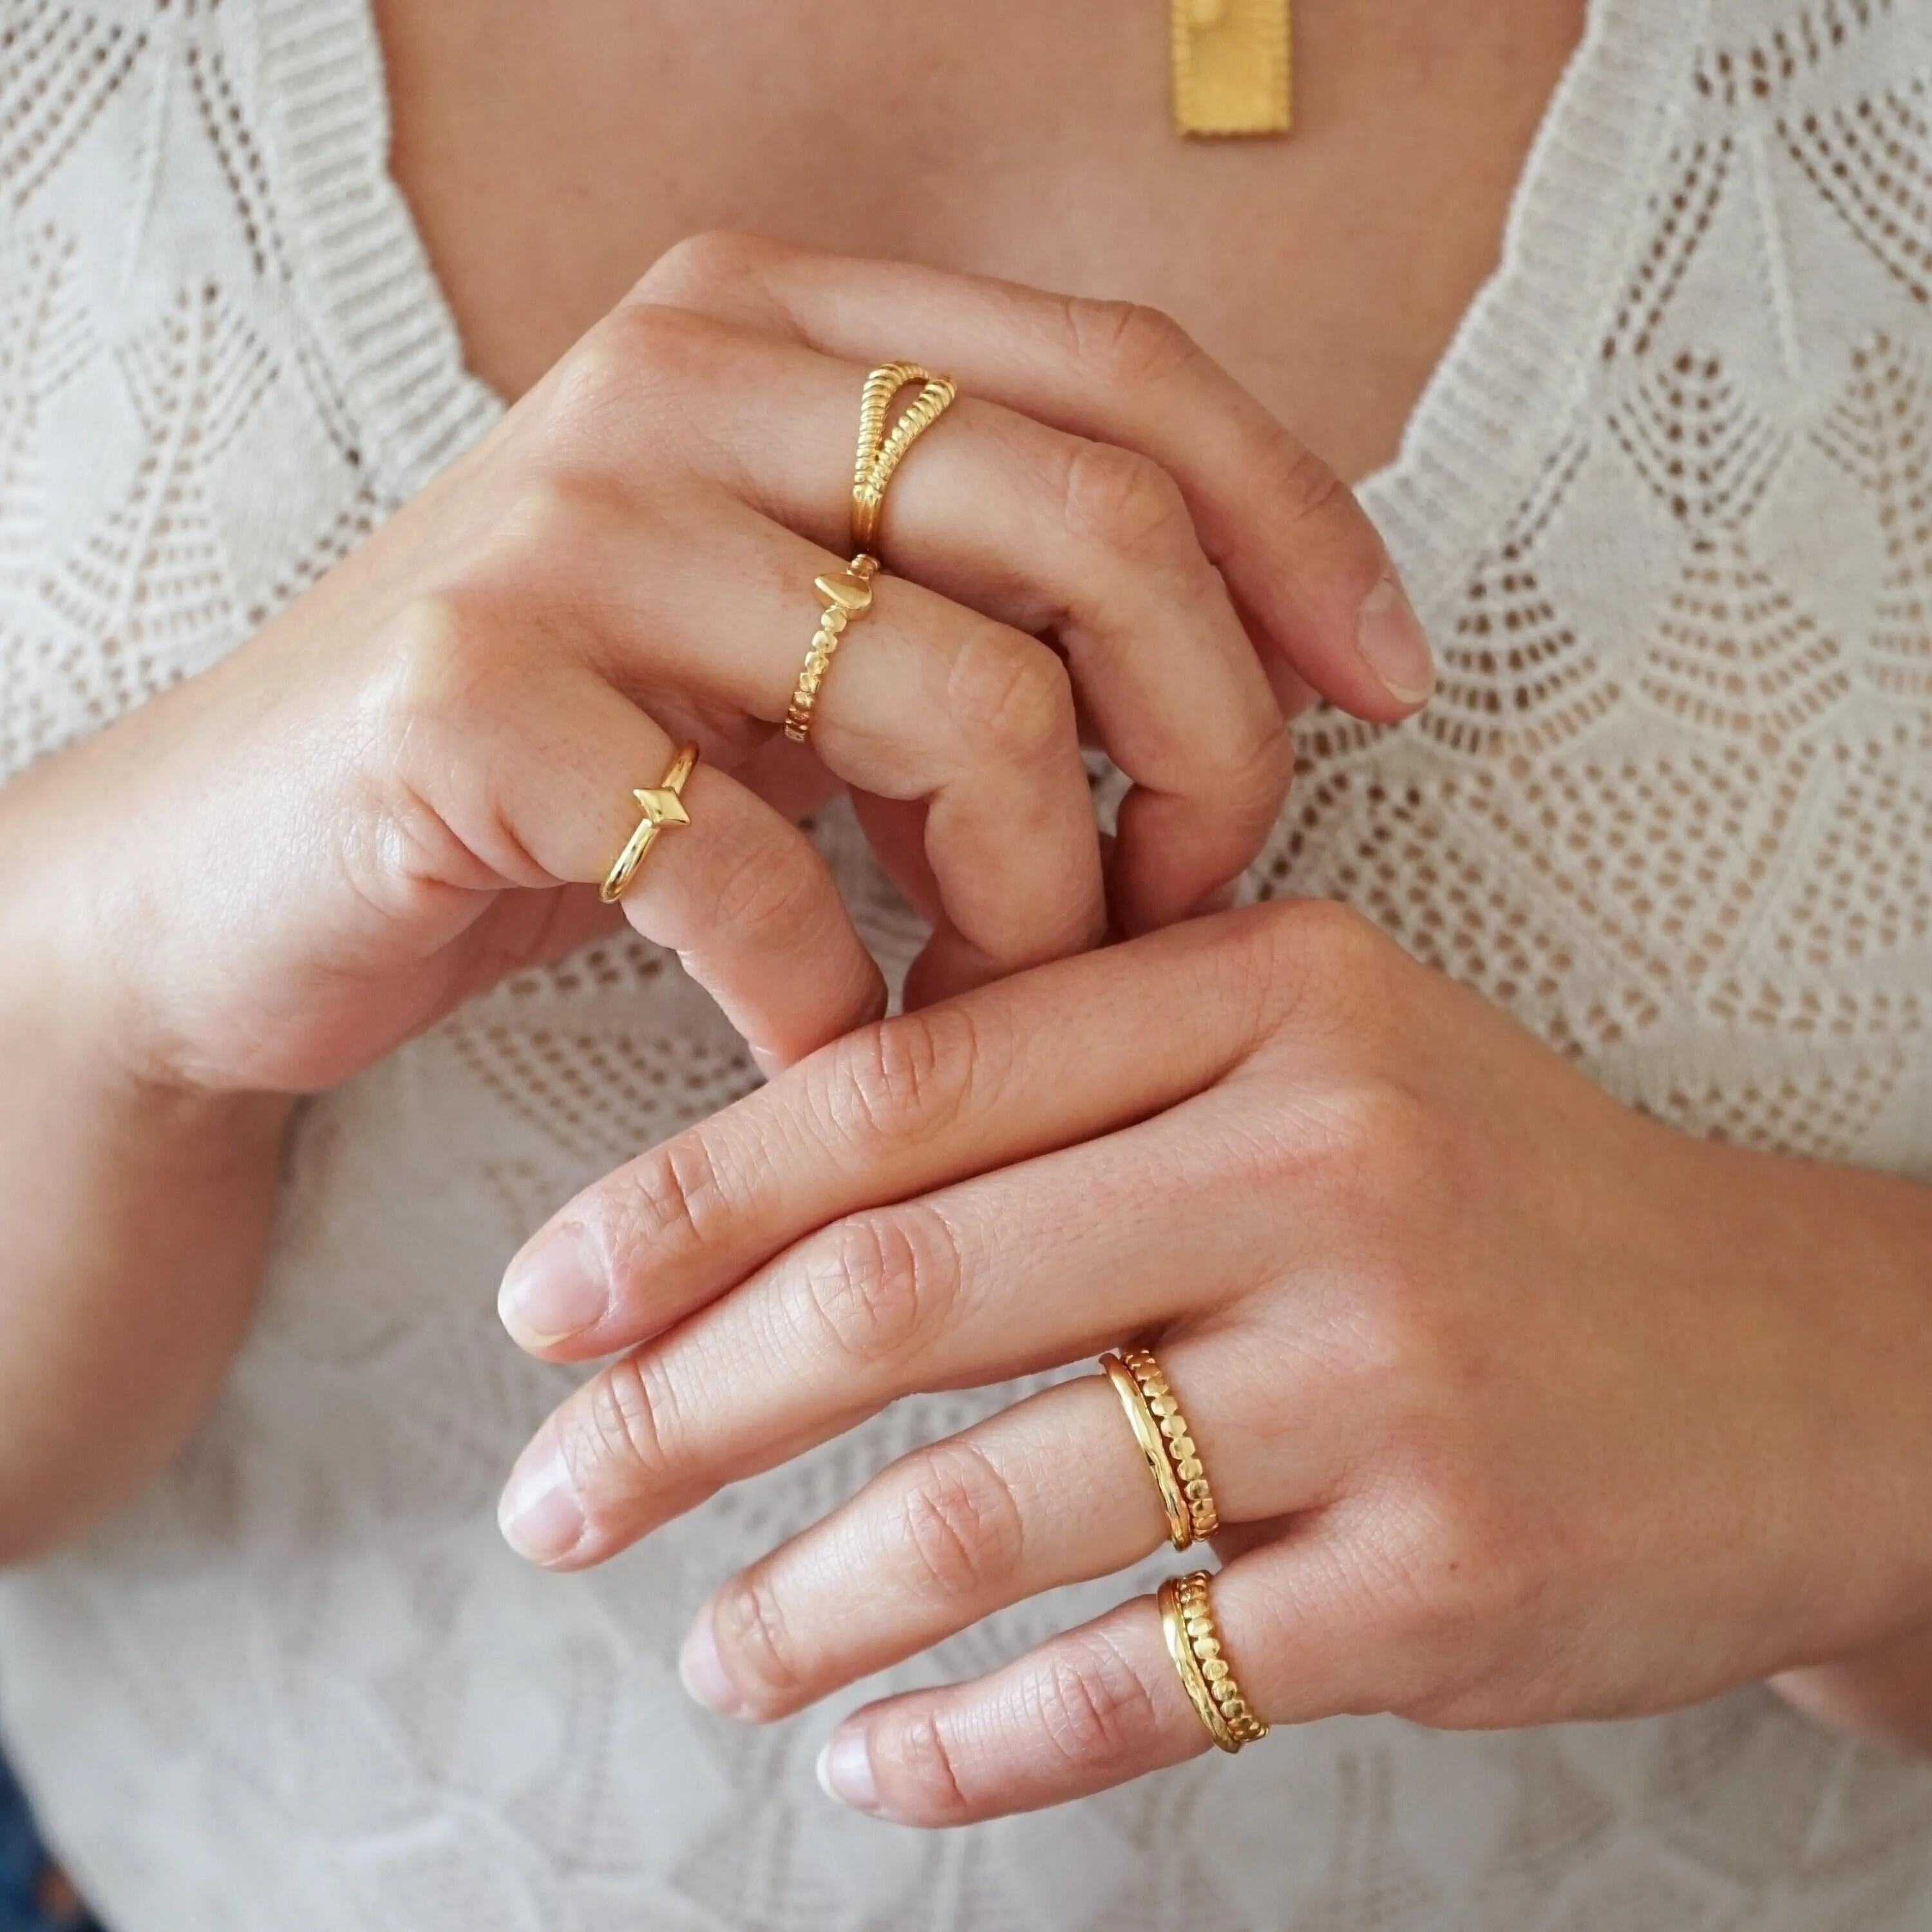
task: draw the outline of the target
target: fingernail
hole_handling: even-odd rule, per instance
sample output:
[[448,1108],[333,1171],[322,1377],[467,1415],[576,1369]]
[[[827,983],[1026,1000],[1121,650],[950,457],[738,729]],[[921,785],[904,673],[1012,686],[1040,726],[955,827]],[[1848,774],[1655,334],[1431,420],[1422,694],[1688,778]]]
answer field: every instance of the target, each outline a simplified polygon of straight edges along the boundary
[[739,1690],[723,1666],[716,1644],[712,1611],[708,1604],[682,1643],[677,1664],[680,1678],[688,1694],[697,1702],[714,1712],[731,1716],[742,1716],[746,1708]]
[[574,1551],[584,1534],[586,1522],[561,1454],[546,1432],[526,1450],[513,1471],[499,1507],[499,1526],[507,1543],[525,1558],[542,1565],[555,1562]]
[[857,1730],[843,1730],[835,1735],[820,1754],[815,1766],[819,1784],[829,1797],[851,1808],[876,1815],[881,1808],[865,1736]]
[[1427,639],[1400,584],[1392,574],[1383,577],[1364,599],[1358,614],[1358,641],[1361,654],[1391,694],[1406,706],[1418,706],[1432,695],[1436,683],[1435,664]]
[[546,1347],[577,1336],[602,1318],[609,1308],[609,1295],[599,1257],[592,1252],[586,1232],[580,1223],[567,1222],[544,1232],[512,1261],[500,1290],[499,1318],[518,1342]]

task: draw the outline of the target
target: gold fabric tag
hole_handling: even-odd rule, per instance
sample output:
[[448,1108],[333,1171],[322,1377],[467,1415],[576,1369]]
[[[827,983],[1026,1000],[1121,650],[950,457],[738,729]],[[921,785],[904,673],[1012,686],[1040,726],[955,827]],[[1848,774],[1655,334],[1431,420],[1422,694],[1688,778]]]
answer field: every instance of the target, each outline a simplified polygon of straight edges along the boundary
[[1289,0],[1171,0],[1174,113],[1177,128],[1182,134],[1204,136],[1276,134],[1288,131],[1291,121],[1292,58]]

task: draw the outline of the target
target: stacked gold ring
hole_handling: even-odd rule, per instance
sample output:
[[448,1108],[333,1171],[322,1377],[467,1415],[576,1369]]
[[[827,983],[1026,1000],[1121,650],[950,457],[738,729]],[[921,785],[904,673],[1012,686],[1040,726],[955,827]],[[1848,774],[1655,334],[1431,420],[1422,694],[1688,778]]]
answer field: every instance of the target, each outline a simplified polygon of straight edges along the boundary
[[1240,1690],[1227,1658],[1211,1608],[1209,1573],[1198,1571],[1163,1582],[1158,1598],[1166,1642],[1186,1694],[1216,1746],[1232,1754],[1267,1736],[1269,1727],[1254,1714]]
[[[872,601],[872,582],[882,566],[873,551],[887,484],[913,444],[949,407],[958,393],[952,381],[914,364],[896,362],[875,369],[868,374],[862,392],[851,509],[853,557],[844,569],[814,580],[824,608],[798,678],[784,722],[785,735],[794,742],[804,742],[809,735],[817,698],[844,628],[868,613]],[[886,420],[891,404],[901,392],[916,383],[921,392],[887,431]]]
[[1178,1551],[1215,1534],[1220,1528],[1218,1511],[1202,1459],[1166,1377],[1151,1351],[1138,1348],[1102,1357],[1100,1365],[1112,1384],[1155,1482],[1168,1524],[1170,1541]]

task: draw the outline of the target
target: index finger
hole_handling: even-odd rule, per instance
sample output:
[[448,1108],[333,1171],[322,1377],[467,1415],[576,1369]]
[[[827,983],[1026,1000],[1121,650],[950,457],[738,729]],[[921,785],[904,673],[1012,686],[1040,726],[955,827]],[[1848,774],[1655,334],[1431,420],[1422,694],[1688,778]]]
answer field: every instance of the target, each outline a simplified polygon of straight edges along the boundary
[[511,1264],[499,1301],[502,1321],[520,1346],[553,1360],[586,1360],[646,1340],[740,1281],[790,1243],[842,1216],[1078,1142],[1166,1109],[1210,1087],[1249,1053],[1266,1028],[1282,951],[1283,908],[1274,906],[1190,922],[1125,946],[1040,968],[955,1000],[861,1030],[822,1050],[760,1090],[606,1176],[563,1208]]
[[909,264],[837,258],[746,236],[712,234],[680,244],[646,274],[631,298],[681,307],[794,335],[825,352],[866,363],[891,354],[945,369],[965,390],[1063,430],[1138,452],[1166,469],[1183,490],[1208,557],[1222,572],[1288,706],[1307,688],[1364,720],[1394,722],[1427,700],[1435,683],[1431,652],[1378,531],[1346,484],[1168,317],[1142,305],[1053,295],[1010,283]]

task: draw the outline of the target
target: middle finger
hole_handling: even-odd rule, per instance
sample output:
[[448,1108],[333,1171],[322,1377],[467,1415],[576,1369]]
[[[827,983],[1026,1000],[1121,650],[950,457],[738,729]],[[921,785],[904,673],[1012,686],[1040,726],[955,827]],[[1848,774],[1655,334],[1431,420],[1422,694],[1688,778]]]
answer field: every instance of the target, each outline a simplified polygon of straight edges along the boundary
[[[1204,1313],[1251,1285],[1262,1205],[1252,1189],[1219,1172],[1208,1136],[1192,1173],[1186,1120],[1171,1117],[908,1202],[852,1215],[800,1244],[739,1289],[601,1370],[547,1420],[512,1473],[501,1514],[506,1536],[531,1560],[566,1569],[596,1564],[734,1480],[783,1462],[916,1390],[982,1384],[1078,1359],[1150,1324]],[[1182,1221],[1157,1204],[1179,1191],[1198,1210]],[[1041,1229],[1039,1240],[1016,1242],[1018,1227]],[[1070,1204],[1062,1212],[1042,1216],[1042,1200]]]

